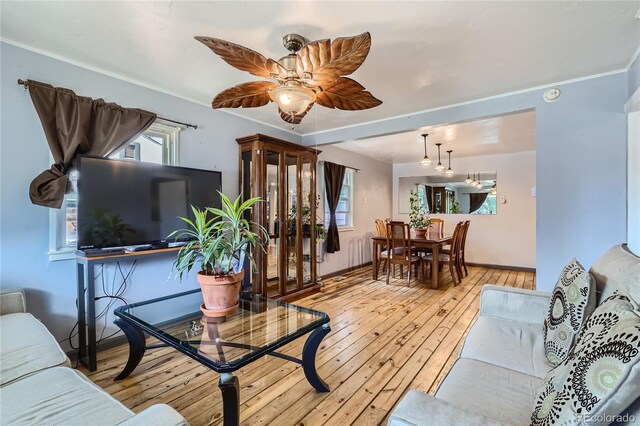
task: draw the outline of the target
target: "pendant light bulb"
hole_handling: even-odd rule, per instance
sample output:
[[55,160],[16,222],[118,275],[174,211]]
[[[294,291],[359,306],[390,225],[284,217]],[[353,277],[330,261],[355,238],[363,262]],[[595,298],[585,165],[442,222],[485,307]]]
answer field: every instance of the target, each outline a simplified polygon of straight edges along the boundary
[[480,175],[478,172],[478,177],[476,185],[475,185],[477,189],[481,189],[483,186],[483,185],[480,179]]
[[452,150],[447,150],[448,156],[448,167],[446,171],[445,170],[445,174],[447,177],[451,177],[455,175],[455,173],[451,168],[451,156]]
[[422,134],[424,145],[424,156],[420,163],[423,166],[428,166],[432,164],[432,162],[429,158],[427,154],[427,143],[426,139],[428,135],[429,134]]
[[470,183],[473,182],[473,179],[471,178],[469,172],[468,175],[464,182],[468,184],[472,184]]
[[441,143],[436,143],[436,145],[438,148],[438,163],[435,168],[435,170],[440,172],[445,170],[445,166],[441,163],[440,149]]

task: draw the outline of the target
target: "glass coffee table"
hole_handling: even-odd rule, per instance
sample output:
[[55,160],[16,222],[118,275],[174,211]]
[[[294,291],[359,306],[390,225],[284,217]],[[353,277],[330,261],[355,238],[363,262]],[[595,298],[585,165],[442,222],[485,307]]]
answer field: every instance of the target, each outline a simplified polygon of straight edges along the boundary
[[[130,350],[128,362],[116,380],[124,379],[134,371],[147,349],[170,346],[222,375],[219,384],[223,399],[224,425],[239,425],[239,380],[232,372],[266,355],[277,357],[302,365],[307,381],[319,392],[329,392],[329,387],[317,374],[315,366],[316,352],[322,340],[330,331],[329,316],[325,313],[256,295],[241,296],[238,310],[233,314],[217,319],[205,317],[199,308],[203,300],[199,289],[174,295],[119,307],[114,312],[117,318],[114,323],[120,327],[128,339]],[[309,333],[299,359],[275,350]],[[145,332],[164,343],[146,346]]]

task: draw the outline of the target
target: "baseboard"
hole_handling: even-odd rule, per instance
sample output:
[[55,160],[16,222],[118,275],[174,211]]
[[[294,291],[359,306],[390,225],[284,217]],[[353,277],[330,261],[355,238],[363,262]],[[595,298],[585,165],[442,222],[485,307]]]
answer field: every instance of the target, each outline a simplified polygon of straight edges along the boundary
[[510,270],[527,272],[531,272],[536,273],[536,268],[524,267],[515,266],[499,265],[490,264],[476,263],[466,262],[466,266],[472,266],[489,268],[493,269]]
[[326,274],[321,277],[323,280],[328,279],[348,273],[358,269],[372,265],[371,261],[367,262],[359,265],[346,268]]

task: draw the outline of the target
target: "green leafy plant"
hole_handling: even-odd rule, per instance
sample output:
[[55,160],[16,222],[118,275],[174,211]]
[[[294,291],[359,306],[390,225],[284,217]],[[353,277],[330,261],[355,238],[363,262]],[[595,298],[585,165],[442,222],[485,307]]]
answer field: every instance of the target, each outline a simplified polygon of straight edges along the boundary
[[418,195],[417,191],[411,190],[409,199],[410,203],[410,225],[415,229],[427,228],[431,226],[429,216],[426,212],[426,206],[424,201]]
[[264,227],[245,218],[246,213],[257,203],[262,200],[258,197],[251,198],[241,203],[241,195],[232,202],[225,194],[220,193],[222,204],[221,209],[209,207],[203,210],[191,206],[194,216],[194,221],[188,218],[180,217],[189,227],[174,231],[167,238],[180,238],[187,237],[192,239],[179,250],[174,266],[181,281],[184,274],[188,274],[196,264],[200,263],[200,271],[207,275],[224,275],[241,272],[246,257],[254,264],[251,247],[256,246],[262,249],[268,239],[268,235]]
[[459,205],[459,201],[454,197],[452,197],[451,202],[450,208],[450,212],[451,214],[455,214],[462,213],[462,212]]

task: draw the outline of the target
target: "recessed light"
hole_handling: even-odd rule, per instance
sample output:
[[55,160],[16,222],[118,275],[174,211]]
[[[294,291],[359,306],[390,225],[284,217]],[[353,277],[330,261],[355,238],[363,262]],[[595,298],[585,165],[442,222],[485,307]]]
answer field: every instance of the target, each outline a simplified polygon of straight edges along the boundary
[[560,88],[554,87],[546,90],[545,91],[543,95],[543,99],[547,102],[553,102],[557,101],[561,94]]

